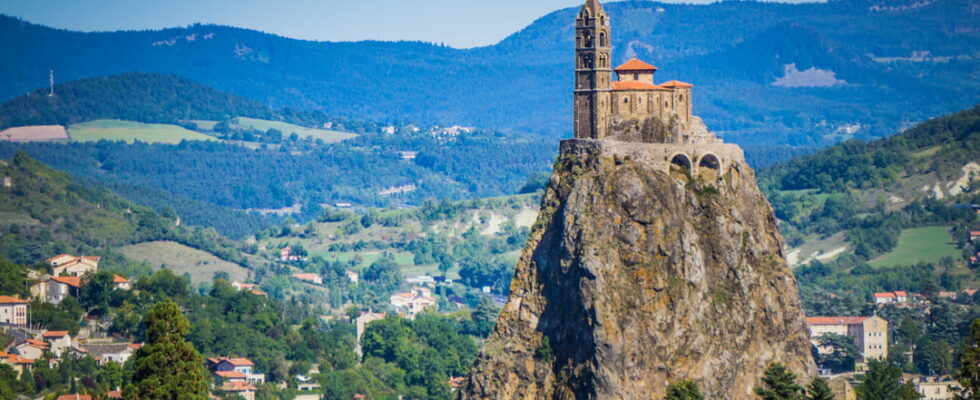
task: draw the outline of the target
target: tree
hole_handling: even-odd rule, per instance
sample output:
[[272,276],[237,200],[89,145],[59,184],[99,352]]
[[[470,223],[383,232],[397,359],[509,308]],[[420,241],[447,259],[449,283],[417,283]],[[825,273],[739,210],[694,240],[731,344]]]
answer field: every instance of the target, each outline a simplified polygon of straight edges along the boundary
[[819,355],[818,363],[827,367],[836,372],[843,371],[850,371],[854,370],[855,362],[861,354],[852,336],[828,333],[822,335],[817,338],[820,347],[830,349],[829,353]]
[[785,368],[785,366],[779,363],[771,363],[768,367],[762,379],[764,385],[754,387],[755,393],[761,396],[763,400],[799,400],[803,399],[803,387],[796,383],[796,375]]
[[967,400],[976,400],[980,399],[980,318],[973,320],[970,326],[970,334],[963,346],[959,357],[960,369],[956,376],[961,388],[957,396],[958,399]]
[[145,319],[147,341],[145,346],[138,350],[131,361],[133,365],[132,383],[125,387],[124,398],[136,400],[203,400],[208,398],[208,385],[201,355],[184,338],[190,333],[190,323],[181,313],[176,303],[170,300],[155,304]]
[[859,400],[915,400],[922,397],[915,389],[911,382],[901,383],[901,371],[897,366],[877,359],[871,359],[868,364],[869,369],[865,376],[864,381],[859,384],[856,389]]
[[683,380],[678,382],[673,383],[668,386],[665,400],[703,400],[704,396],[700,392],[697,383],[692,380]]
[[810,384],[806,388],[806,400],[834,400],[835,397],[826,380],[818,377],[812,380]]

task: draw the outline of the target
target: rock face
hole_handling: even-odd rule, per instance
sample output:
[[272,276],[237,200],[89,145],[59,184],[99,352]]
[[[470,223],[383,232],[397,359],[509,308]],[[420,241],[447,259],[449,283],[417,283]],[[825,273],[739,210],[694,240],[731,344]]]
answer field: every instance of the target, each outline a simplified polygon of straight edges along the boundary
[[528,242],[517,265],[510,297],[473,368],[461,399],[661,399],[669,383],[694,378],[708,399],[755,399],[752,391],[769,363],[778,360],[804,379],[816,374],[796,285],[782,254],[782,241],[772,212],[736,145],[717,144],[715,163],[697,163],[709,155],[687,155],[688,164],[664,162],[674,155],[671,145],[584,139],[562,141],[561,153]]

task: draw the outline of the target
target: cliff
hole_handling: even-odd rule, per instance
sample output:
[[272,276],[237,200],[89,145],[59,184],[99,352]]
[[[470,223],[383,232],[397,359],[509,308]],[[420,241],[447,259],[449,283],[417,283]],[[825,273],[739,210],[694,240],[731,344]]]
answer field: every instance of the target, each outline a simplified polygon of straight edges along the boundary
[[755,399],[752,391],[769,362],[779,361],[804,378],[815,373],[795,280],[784,260],[775,219],[738,147],[725,144],[664,144],[572,139],[562,142],[561,153],[542,203],[540,214],[516,268],[510,296],[461,393],[461,399],[662,399],[669,383],[684,379],[698,379],[702,392],[710,399]]

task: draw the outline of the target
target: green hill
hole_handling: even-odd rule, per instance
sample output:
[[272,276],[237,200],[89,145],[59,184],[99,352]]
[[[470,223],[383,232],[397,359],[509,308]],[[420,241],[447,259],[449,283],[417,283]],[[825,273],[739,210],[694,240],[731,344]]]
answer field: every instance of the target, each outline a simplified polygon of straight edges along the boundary
[[111,269],[123,269],[129,266],[129,260],[113,249],[124,246],[151,241],[171,240],[211,253],[225,260],[244,262],[244,257],[235,243],[210,230],[177,226],[172,218],[164,217],[145,207],[138,206],[106,190],[74,180],[66,173],[54,170],[22,153],[18,153],[10,160],[0,160],[0,179],[11,184],[0,186],[0,259],[7,259],[20,264],[32,264],[59,253],[70,253],[102,256],[104,265]]
[[760,181],[772,204],[788,244],[787,259],[800,267],[798,271],[804,301],[811,310],[837,302],[820,297],[821,293],[848,294],[869,298],[872,291],[905,290],[916,292],[941,290],[956,291],[980,286],[980,274],[969,258],[980,249],[969,241],[968,231],[980,229],[980,216],[970,206],[980,202],[980,105],[951,115],[929,120],[890,138],[869,142],[852,140],[811,155],[798,158],[760,170]]
[[167,143],[176,144],[183,140],[203,140],[207,141],[218,140],[213,137],[172,124],[152,124],[129,121],[109,119],[99,119],[70,125],[68,129],[71,140],[78,141],[96,141],[103,140],[132,142],[137,140],[149,143]]
[[260,103],[229,94],[185,79],[170,75],[139,73],[127,74],[79,80],[56,85],[56,96],[47,96],[47,89],[38,89],[26,95],[14,98],[0,105],[0,129],[12,126],[41,125],[57,124],[68,125],[99,119],[111,119],[137,121],[148,123],[177,123],[182,120],[221,120],[243,115],[259,118],[274,118],[274,114],[270,108]]

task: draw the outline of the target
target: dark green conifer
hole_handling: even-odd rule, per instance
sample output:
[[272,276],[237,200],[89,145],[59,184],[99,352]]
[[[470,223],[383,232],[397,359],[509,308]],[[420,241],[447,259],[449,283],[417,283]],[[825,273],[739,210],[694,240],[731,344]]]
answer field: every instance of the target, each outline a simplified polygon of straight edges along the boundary
[[147,329],[147,343],[134,355],[132,381],[125,389],[124,398],[135,400],[205,400],[208,396],[207,378],[204,370],[202,356],[184,338],[190,331],[190,324],[180,311],[177,304],[169,299],[155,305],[147,315],[145,322]]

